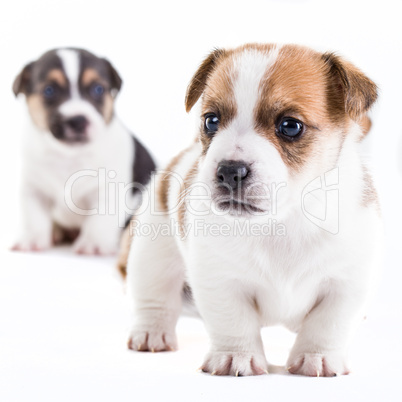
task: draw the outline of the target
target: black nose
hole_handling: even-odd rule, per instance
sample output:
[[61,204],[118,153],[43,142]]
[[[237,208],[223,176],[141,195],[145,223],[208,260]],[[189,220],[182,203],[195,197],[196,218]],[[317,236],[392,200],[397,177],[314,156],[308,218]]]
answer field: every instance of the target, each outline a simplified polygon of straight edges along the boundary
[[216,175],[218,182],[228,185],[233,189],[235,189],[239,186],[240,182],[244,181],[249,173],[249,168],[245,163],[241,161],[236,161],[230,160],[228,161],[221,161],[218,166],[217,170]]
[[71,118],[65,121],[65,124],[70,128],[76,132],[80,133],[84,132],[88,124],[88,119],[84,116],[79,115]]

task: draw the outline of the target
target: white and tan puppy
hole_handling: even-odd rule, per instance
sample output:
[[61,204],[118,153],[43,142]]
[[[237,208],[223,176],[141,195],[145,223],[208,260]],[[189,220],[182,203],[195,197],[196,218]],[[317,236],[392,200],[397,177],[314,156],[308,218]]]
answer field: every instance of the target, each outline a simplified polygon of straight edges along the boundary
[[[124,218],[120,216],[124,211],[116,212],[117,206],[111,204],[111,200],[116,196],[118,186],[129,186],[133,182],[143,185],[147,183],[155,166],[152,158],[144,147],[124,126],[114,114],[114,100],[122,84],[121,78],[109,61],[82,49],[65,48],[48,51],[37,60],[25,66],[14,82],[13,89],[16,96],[21,93],[25,95],[30,117],[23,140],[23,169],[21,201],[22,205],[20,234],[13,248],[22,251],[37,251],[49,248],[54,242],[75,239],[74,248],[76,252],[87,254],[110,254],[116,251]],[[119,196],[126,197],[127,205],[135,206],[133,189]]]
[[192,79],[185,99],[188,112],[201,96],[201,124],[195,143],[174,159],[168,168],[151,182],[145,203],[131,225],[133,239],[128,260],[128,283],[133,299],[133,324],[128,345],[131,349],[156,351],[176,349],[175,325],[182,308],[182,291],[190,286],[195,304],[205,324],[211,340],[211,348],[202,366],[203,371],[219,375],[253,375],[266,373],[268,367],[260,333],[261,327],[281,324],[298,334],[286,366],[290,373],[312,376],[329,376],[348,373],[347,350],[353,332],[362,319],[380,261],[381,227],[378,202],[371,178],[358,153],[359,142],[369,127],[366,113],[377,97],[376,85],[353,65],[330,53],[322,54],[304,47],[249,44],[233,50],[216,50],[208,56]]

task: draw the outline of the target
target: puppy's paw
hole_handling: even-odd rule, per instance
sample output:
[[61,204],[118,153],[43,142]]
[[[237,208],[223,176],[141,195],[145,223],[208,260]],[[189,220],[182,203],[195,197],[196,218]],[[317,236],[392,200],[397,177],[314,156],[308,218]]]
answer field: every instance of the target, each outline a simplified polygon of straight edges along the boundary
[[102,256],[112,255],[116,254],[117,250],[117,246],[115,241],[104,238],[105,239],[95,236],[91,236],[82,234],[76,240],[73,245],[73,249],[75,253],[85,255],[104,255]]
[[289,359],[288,364],[288,372],[292,374],[319,377],[319,376],[330,377],[340,375],[345,375],[350,374],[342,355],[334,353],[323,354],[319,353],[301,353],[297,357]]
[[202,371],[215,375],[249,376],[256,375],[268,374],[268,365],[265,356],[262,354],[257,354],[241,352],[210,352],[207,356],[201,368]]
[[133,330],[130,335],[128,343],[128,348],[135,351],[149,351],[154,352],[169,351],[173,351],[177,350],[177,339],[174,331],[163,330],[159,329],[150,329],[148,330]]
[[37,252],[44,251],[48,249],[53,245],[51,241],[50,236],[42,235],[38,235],[36,236],[23,236],[18,239],[11,248],[12,251],[33,252]]

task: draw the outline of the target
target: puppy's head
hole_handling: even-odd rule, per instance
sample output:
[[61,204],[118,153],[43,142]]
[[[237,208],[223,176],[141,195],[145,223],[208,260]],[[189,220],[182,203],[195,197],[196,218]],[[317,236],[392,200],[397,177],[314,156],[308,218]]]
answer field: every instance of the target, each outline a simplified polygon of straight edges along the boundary
[[232,50],[216,50],[205,59],[191,81],[186,94],[186,110],[190,111],[198,99],[202,96],[200,139],[203,151],[201,159],[198,179],[212,187],[212,200],[219,209],[243,215],[252,212],[270,213],[276,208],[289,206],[292,202],[300,203],[300,191],[309,181],[336,166],[345,138],[353,136],[358,142],[367,124],[366,112],[377,98],[377,87],[365,75],[352,65],[331,53],[322,54],[306,48],[293,45],[280,46],[251,44]]
[[52,49],[37,60],[26,65],[14,81],[13,90],[16,97],[20,92],[25,95],[29,111],[34,124],[42,131],[49,132],[58,140],[68,144],[85,143],[96,138],[110,122],[113,116],[114,99],[121,87],[122,81],[115,69],[107,59],[99,58],[84,49]]

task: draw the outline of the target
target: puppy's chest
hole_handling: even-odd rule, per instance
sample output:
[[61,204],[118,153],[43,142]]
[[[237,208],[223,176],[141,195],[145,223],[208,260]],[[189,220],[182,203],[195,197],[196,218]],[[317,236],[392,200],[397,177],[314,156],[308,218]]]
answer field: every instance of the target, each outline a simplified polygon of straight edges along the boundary
[[33,161],[29,165],[26,172],[35,183],[44,194],[57,203],[65,200],[66,195],[70,195],[74,199],[79,200],[98,186],[98,171],[95,169],[91,169],[91,164],[81,158],[69,158],[54,154],[42,155],[37,161]]
[[196,239],[193,250],[199,249],[197,265],[203,270],[202,279],[216,282],[216,286],[224,288],[231,287],[243,293],[256,304],[262,321],[266,325],[284,324],[291,328],[295,328],[316,303],[326,286],[333,272],[330,262],[332,255],[327,252],[327,247],[320,245],[309,246],[299,239],[280,239],[246,236],[234,238],[217,237],[213,239],[213,246],[209,243],[211,239]]

